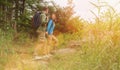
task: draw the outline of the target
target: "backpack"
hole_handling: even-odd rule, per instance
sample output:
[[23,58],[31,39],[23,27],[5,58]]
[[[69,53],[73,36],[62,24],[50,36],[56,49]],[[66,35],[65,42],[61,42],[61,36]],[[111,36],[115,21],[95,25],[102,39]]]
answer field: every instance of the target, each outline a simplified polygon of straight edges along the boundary
[[40,17],[41,13],[37,13],[39,12],[35,13],[32,19],[32,25],[33,29],[37,30],[39,27],[41,23],[41,18]]

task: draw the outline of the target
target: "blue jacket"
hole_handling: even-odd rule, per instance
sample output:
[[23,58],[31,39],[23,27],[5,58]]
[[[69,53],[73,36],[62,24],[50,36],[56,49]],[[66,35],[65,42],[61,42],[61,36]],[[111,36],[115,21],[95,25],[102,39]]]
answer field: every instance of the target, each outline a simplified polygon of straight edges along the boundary
[[53,33],[55,26],[54,22],[51,18],[48,23],[47,28],[48,35],[54,34]]

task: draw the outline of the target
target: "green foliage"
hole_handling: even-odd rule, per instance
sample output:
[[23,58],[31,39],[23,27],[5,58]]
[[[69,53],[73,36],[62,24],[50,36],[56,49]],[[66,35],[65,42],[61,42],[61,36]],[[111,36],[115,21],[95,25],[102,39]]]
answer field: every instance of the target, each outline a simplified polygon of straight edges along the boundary
[[[42,7],[38,0],[32,1],[34,0],[26,0],[26,2],[24,12],[20,13],[20,9],[20,8],[15,9],[12,5],[15,0],[11,0],[11,2],[7,0],[6,1],[0,0],[0,9],[0,14],[3,18],[0,17],[0,20],[2,24],[0,24],[1,29],[0,30],[0,70],[4,70],[4,68],[8,65],[6,64],[14,65],[15,61],[16,66],[16,67],[27,70],[33,70],[34,66],[36,70],[40,69],[47,70],[120,70],[120,55],[119,57],[120,51],[120,21],[120,17],[118,13],[117,14],[111,6],[108,10],[108,11],[101,13],[100,11],[100,7],[92,3],[94,5],[98,8],[99,14],[100,15],[98,18],[94,12],[93,13],[96,17],[96,22],[92,23],[93,22],[89,23],[78,17],[72,17],[74,13],[71,6],[71,2],[68,7],[62,8],[58,7],[56,13],[58,17],[58,21],[56,25],[56,33],[61,32],[57,37],[59,41],[59,45],[57,49],[66,48],[70,41],[79,41],[81,42],[81,46],[77,46],[79,47],[74,49],[78,50],[74,53],[66,54],[61,55],[55,54],[52,59],[50,59],[46,66],[43,65],[35,66],[36,65],[37,62],[31,66],[24,64],[20,61],[17,63],[16,61],[22,59],[20,55],[25,53],[23,52],[25,52],[32,57],[34,48],[33,46],[35,46],[34,44],[35,40],[29,38],[29,31],[31,31],[30,24],[31,16],[34,14],[35,10],[40,9],[40,11]],[[8,11],[12,10],[19,10],[17,13],[19,13],[17,20],[13,19],[16,15],[13,17],[5,18],[5,17],[9,16],[9,12],[6,11],[2,9],[3,5],[6,9],[9,5],[10,9],[9,7]],[[16,33],[12,28],[12,24],[14,27],[14,25],[16,21],[18,33]],[[54,8],[53,6],[49,6],[50,10],[50,13],[54,12]],[[10,59],[11,56],[13,56],[13,60],[12,58]],[[11,60],[13,63],[9,63]],[[21,5],[18,6],[22,7]],[[33,5],[34,3],[35,7]]]
[[0,39],[1,37],[0,42],[0,69],[3,70],[4,70],[4,67],[8,61],[8,55],[15,53],[14,52],[12,48],[13,45],[11,44],[13,36],[13,31],[11,30],[10,32],[10,29],[7,33],[3,31],[0,29]]
[[[76,32],[78,28],[75,26],[76,24],[81,25],[81,20],[80,22],[79,20],[79,17],[73,17],[74,13],[72,4],[73,4],[72,0],[71,3],[67,4],[69,5],[63,8],[59,7],[57,7],[56,16],[57,14],[57,23],[56,30],[63,33],[72,33]],[[81,27],[82,27],[83,26],[81,26]]]

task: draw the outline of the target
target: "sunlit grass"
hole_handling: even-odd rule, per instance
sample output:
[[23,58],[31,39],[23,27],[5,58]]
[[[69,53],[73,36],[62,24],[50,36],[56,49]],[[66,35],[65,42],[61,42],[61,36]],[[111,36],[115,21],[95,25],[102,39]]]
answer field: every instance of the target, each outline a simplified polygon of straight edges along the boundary
[[28,35],[28,34],[23,33],[19,33],[19,37],[18,38],[14,40],[14,33],[8,31],[7,33],[1,30],[0,33],[1,38],[0,41],[0,70],[3,70],[10,67],[14,67],[18,69],[27,70],[34,70],[32,69],[39,70],[119,70],[120,68],[120,55],[119,57],[120,51],[120,28],[119,24],[120,22],[118,19],[111,28],[110,30],[109,27],[112,24],[106,23],[102,23],[102,22],[98,24],[91,24],[83,23],[83,25],[82,29],[77,32],[73,33],[66,33],[58,35],[57,37],[59,40],[59,45],[57,49],[66,48],[70,41],[80,41],[81,43],[81,45],[76,48],[74,48],[78,50],[74,53],[60,55],[58,54],[53,55],[52,59],[48,60],[47,63],[48,64],[42,65],[38,63],[40,62],[31,61],[31,63],[27,62],[27,64],[23,64],[25,63],[21,61],[27,59],[32,59],[33,55],[34,45],[35,47],[33,40],[30,39]]

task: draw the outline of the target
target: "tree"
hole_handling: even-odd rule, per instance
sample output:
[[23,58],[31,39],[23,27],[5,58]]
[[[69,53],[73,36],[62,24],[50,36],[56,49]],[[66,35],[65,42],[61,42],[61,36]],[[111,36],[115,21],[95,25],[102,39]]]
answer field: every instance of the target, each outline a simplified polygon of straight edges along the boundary
[[76,30],[75,27],[74,27],[70,24],[68,22],[72,17],[74,14],[73,7],[74,9],[73,5],[73,1],[71,0],[68,1],[68,6],[67,6],[63,8],[62,8],[58,6],[57,5],[57,9],[56,14],[58,18],[57,19],[57,23],[58,23],[56,28],[58,28],[56,29],[60,32],[66,33],[64,32],[70,32]]

